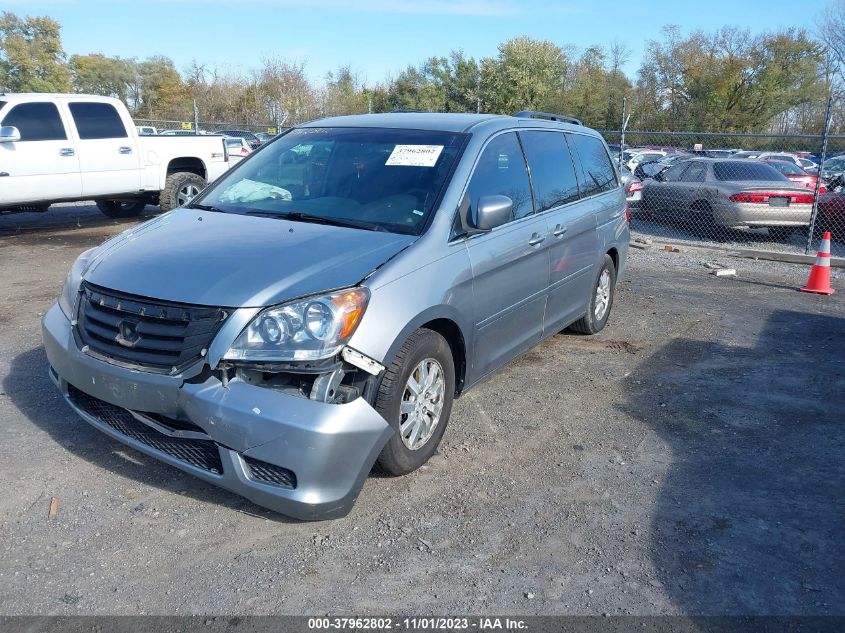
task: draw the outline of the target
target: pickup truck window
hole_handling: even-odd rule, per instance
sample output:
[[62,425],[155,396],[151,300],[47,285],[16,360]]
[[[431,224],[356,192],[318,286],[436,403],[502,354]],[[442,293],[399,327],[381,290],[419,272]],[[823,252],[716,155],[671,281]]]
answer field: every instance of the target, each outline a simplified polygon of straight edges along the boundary
[[16,105],[6,114],[2,122],[2,126],[14,126],[19,130],[21,137],[21,142],[30,141],[67,140],[67,136],[57,108],[53,103],[43,102],[36,102]]
[[106,103],[94,103],[79,102],[68,104],[81,140],[116,138],[124,138],[128,136],[124,125],[118,113],[114,107]]

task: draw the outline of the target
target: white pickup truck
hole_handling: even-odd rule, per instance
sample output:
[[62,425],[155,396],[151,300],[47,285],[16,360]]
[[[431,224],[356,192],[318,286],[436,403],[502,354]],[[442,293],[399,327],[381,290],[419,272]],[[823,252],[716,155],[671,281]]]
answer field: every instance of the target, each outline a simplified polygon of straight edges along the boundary
[[140,214],[146,204],[158,205],[166,211],[186,203],[206,185],[224,173],[229,165],[223,137],[217,136],[140,136],[124,104],[114,98],[69,94],[0,94],[0,213],[17,210],[44,211],[54,202],[94,200],[101,212],[110,217],[129,217]]

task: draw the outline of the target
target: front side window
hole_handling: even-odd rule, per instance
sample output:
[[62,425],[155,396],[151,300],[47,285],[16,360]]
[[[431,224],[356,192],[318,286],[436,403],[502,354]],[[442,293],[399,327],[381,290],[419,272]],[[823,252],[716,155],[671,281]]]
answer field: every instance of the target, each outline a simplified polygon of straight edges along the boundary
[[664,172],[662,180],[666,182],[677,182],[683,180],[684,173],[690,163],[682,162],[672,166]]
[[225,212],[256,215],[351,226],[358,228],[413,234],[421,232],[439,197],[466,138],[464,134],[439,131],[378,128],[298,128],[286,134],[225,175],[197,203],[214,207]]
[[562,132],[526,131],[519,133],[530,169],[532,183],[538,212],[540,212],[566,204],[579,198],[578,184],[570,151]]
[[46,102],[44,103],[27,103],[16,105],[5,116],[0,125],[16,127],[20,131],[21,141],[33,141],[66,140],[67,136],[58,110],[55,104]]
[[127,138],[127,133],[125,127],[117,111],[112,105],[105,103],[79,103],[69,103],[69,108],[81,140],[86,140],[116,138]]
[[699,162],[692,162],[683,176],[683,181],[694,182],[705,182],[707,168],[706,164]]
[[476,208],[481,197],[493,195],[505,195],[513,201],[513,220],[533,214],[533,204],[526,165],[516,133],[508,132],[495,137],[490,141],[482,152],[469,183],[467,191],[471,210]]
[[603,143],[599,138],[578,134],[567,134],[570,145],[573,149],[580,168],[580,184],[582,197],[593,195],[614,189],[618,186],[616,172]]

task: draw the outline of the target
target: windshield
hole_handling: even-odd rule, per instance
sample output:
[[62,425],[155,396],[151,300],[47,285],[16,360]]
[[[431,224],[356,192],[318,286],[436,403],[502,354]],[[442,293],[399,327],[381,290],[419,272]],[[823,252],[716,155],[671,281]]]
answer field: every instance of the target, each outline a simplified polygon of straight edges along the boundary
[[225,212],[290,217],[307,221],[317,219],[357,225],[362,228],[418,235],[432,211],[462,144],[465,134],[436,131],[377,128],[300,128],[292,131],[274,141],[222,178],[197,202]]
[[772,167],[765,164],[748,161],[738,161],[734,162],[724,161],[714,163],[714,173],[717,180],[722,181],[788,181],[788,179]]

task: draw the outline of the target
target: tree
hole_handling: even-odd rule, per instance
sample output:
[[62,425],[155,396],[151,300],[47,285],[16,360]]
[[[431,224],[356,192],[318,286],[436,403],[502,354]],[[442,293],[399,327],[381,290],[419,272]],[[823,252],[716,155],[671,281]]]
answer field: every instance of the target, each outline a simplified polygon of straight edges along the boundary
[[136,115],[151,119],[155,118],[176,119],[192,118],[192,105],[189,101],[188,90],[172,60],[163,56],[155,56],[141,62],[131,62],[132,80],[129,86],[129,101],[133,104]]
[[540,110],[547,109],[560,95],[564,88],[564,79],[567,68],[567,59],[562,49],[550,41],[540,41],[527,37],[519,37],[507,41],[500,45],[496,60],[486,60],[482,62],[482,76],[485,101],[482,105],[489,111],[500,113],[513,113],[522,109]]
[[68,92],[71,87],[71,75],[65,63],[65,54],[62,47],[60,25],[48,17],[27,17],[23,19],[10,12],[0,13],[0,88],[16,92]]
[[89,55],[72,55],[69,61],[69,66],[71,71],[74,91],[82,93],[116,97],[126,102],[128,92],[128,87],[132,80],[132,69],[130,64],[119,58],[107,57],[101,54],[91,54]]

